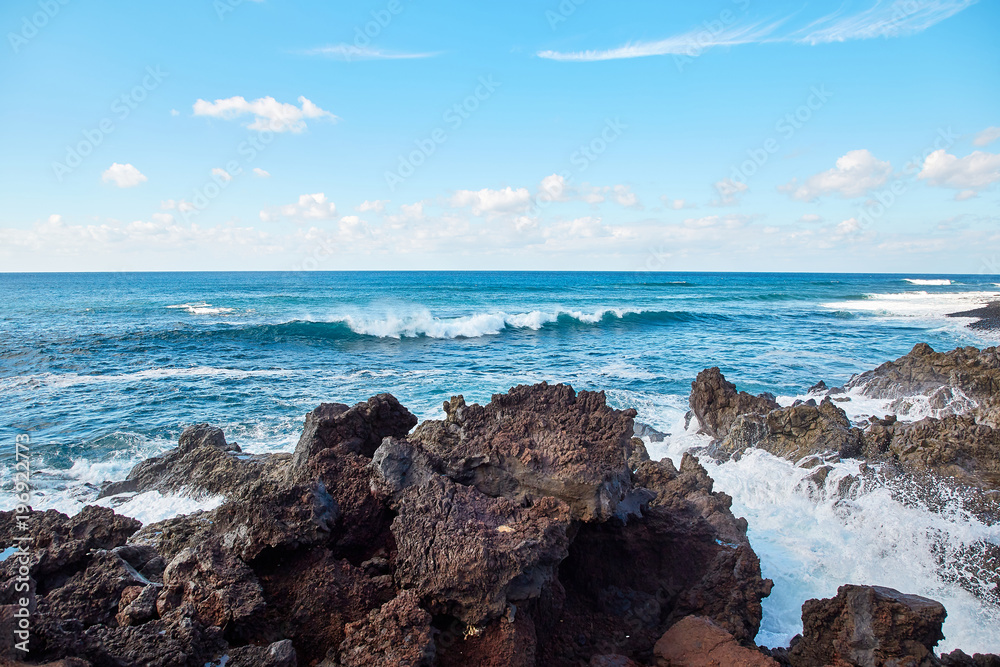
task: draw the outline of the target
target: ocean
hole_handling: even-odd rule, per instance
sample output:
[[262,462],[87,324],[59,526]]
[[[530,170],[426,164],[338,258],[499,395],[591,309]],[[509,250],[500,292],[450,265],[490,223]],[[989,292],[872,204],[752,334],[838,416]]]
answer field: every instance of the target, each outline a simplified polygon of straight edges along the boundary
[[[392,393],[421,419],[442,417],[441,402],[458,393],[480,404],[518,384],[546,381],[606,392],[611,406],[638,409],[639,420],[671,435],[662,443],[649,443],[650,454],[675,458],[705,440],[684,427],[691,381],[701,369],[716,365],[742,390],[773,393],[786,405],[821,379],[831,386],[906,353],[919,341],[939,350],[996,344],[989,333],[966,328],[970,320],[944,317],[1000,297],[1000,276],[657,273],[453,272],[0,274],[0,509],[13,509],[14,440],[30,434],[35,508],[75,513],[95,500],[102,481],[122,479],[136,462],[172,448],[185,425],[210,421],[250,453],[294,449],[305,413],[321,402],[355,403],[382,391]],[[869,488],[848,499],[811,491],[800,483],[809,471],[756,451],[735,462],[703,461],[719,489],[734,496],[733,512],[750,520],[750,538],[776,588],[767,601],[758,644],[783,645],[801,628],[799,612],[805,598],[832,596],[840,583],[877,584],[932,597],[946,604],[949,614],[941,649],[1000,652],[1000,607],[995,596],[962,586],[965,550],[1000,544],[1000,526],[983,524],[964,509],[961,497],[946,499],[946,511],[935,511],[884,488]],[[219,504],[219,498],[164,497],[155,493],[99,501],[146,522]],[[857,397],[842,406],[854,417],[884,413],[885,405]],[[856,462],[838,463],[828,485],[857,470]],[[916,419],[931,413],[919,400],[905,419]]]

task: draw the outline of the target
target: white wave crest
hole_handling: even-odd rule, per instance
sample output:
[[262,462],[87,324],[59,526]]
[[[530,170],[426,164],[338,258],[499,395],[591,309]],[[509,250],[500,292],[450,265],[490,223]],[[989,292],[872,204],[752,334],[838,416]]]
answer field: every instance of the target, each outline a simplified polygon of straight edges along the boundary
[[235,308],[223,307],[214,307],[210,304],[205,302],[199,302],[197,303],[190,303],[171,305],[165,307],[169,309],[180,309],[195,315],[215,315],[235,312]]
[[953,284],[950,279],[917,279],[905,278],[904,281],[914,285],[929,286],[947,286]]
[[1000,292],[953,292],[932,294],[925,291],[879,294],[875,293],[866,294],[864,299],[823,303],[822,307],[835,310],[858,313],[866,313],[891,317],[936,318],[942,317],[950,313],[975,309],[1000,298]]
[[[819,490],[805,478],[813,472],[760,450],[750,450],[739,460],[717,464],[706,458],[701,459],[715,483],[715,489],[733,497],[732,512],[749,520],[749,540],[760,558],[763,575],[775,581],[773,592],[763,603],[764,614],[757,642],[767,646],[787,646],[792,636],[801,632],[801,605],[809,598],[831,598],[844,583],[886,586],[941,601],[949,611],[943,630],[946,637],[936,650],[947,652],[959,647],[970,653],[995,651],[1000,642],[1000,607],[973,595],[955,580],[975,569],[962,550],[979,548],[986,543],[1000,544],[1000,525],[986,525],[966,510],[964,500],[941,489],[944,511],[933,511],[919,502],[902,502],[888,488],[854,482],[859,475],[859,461],[835,462],[824,485]],[[666,442],[646,444],[652,458],[667,456],[678,465],[683,452],[694,446],[708,445],[708,437],[694,435],[695,424],[684,434],[682,422]]]
[[391,313],[381,317],[347,316],[334,318],[327,321],[345,323],[354,333],[382,338],[396,338],[425,336],[429,338],[451,339],[456,338],[472,338],[498,334],[506,328],[538,330],[547,324],[555,322],[562,316],[570,317],[582,323],[591,324],[598,323],[609,315],[620,319],[626,315],[642,312],[624,309],[605,309],[589,312],[573,310],[533,311],[521,313],[510,313],[499,311],[447,318],[435,316],[427,309],[403,314]]

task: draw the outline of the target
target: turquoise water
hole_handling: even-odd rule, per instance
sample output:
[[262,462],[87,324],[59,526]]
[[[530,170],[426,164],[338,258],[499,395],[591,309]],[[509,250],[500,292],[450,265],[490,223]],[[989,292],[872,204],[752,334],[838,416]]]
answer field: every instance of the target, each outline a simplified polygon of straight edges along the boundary
[[[716,365],[743,389],[794,397],[822,378],[830,387],[928,341],[936,350],[992,342],[943,314],[967,309],[1000,295],[998,276],[648,273],[384,273],[0,274],[3,303],[0,316],[0,479],[3,508],[13,505],[10,489],[15,435],[31,434],[37,506],[73,512],[94,499],[101,480],[122,478],[136,461],[171,447],[186,424],[209,421],[226,429],[227,437],[250,451],[291,450],[298,436],[304,413],[323,401],[354,403],[378,392],[391,392],[421,418],[439,417],[442,401],[457,393],[480,403],[518,383],[566,382],[578,389],[604,389],[612,406],[638,408],[640,420],[676,435],[667,445],[678,448],[691,380],[705,367]],[[717,475],[748,519],[766,569],[799,557],[754,534],[754,517],[770,522],[788,499],[779,494],[762,510],[732,476],[738,470],[718,469]],[[783,623],[769,626],[775,642],[790,631]],[[808,586],[783,605],[794,610]],[[192,508],[182,502],[164,509],[166,513]],[[772,621],[789,610],[770,609]]]

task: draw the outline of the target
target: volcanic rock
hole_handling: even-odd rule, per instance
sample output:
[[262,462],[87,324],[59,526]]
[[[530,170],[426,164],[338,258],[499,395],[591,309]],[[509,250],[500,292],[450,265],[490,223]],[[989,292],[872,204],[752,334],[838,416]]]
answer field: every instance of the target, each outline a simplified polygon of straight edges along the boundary
[[761,415],[779,407],[773,396],[769,394],[754,396],[742,391],[738,392],[735,385],[727,381],[717,366],[700,372],[693,383],[689,403],[692,412],[699,422],[699,432],[709,435],[714,439],[722,439],[728,435],[730,427],[739,416],[748,414]]
[[436,649],[431,626],[432,615],[420,607],[418,597],[409,591],[402,591],[397,597],[368,614],[366,618],[346,625],[345,638],[340,646],[340,664],[344,667],[428,667],[434,663]]
[[763,449],[775,455],[794,461],[815,454],[835,454],[843,458],[855,457],[861,452],[862,434],[859,429],[853,428],[844,410],[833,404],[828,396],[818,405],[810,401],[790,407],[774,409],[765,414],[743,414],[733,421],[725,438],[716,445],[715,452],[731,455],[742,452],[751,447]]
[[508,394],[497,394],[487,406],[467,405],[460,395],[443,404],[447,416],[444,421],[425,421],[409,438],[440,460],[445,474],[457,482],[473,486],[486,495],[528,502],[547,496],[558,498],[568,504],[574,517],[585,521],[604,520],[621,512],[629,513],[637,502],[629,497],[631,486],[628,460],[632,445],[634,410],[615,410],[607,406],[604,392],[574,391],[569,385],[542,385],[513,387]]
[[658,667],[779,667],[776,661],[760,652],[740,645],[733,636],[707,618],[696,616],[688,616],[675,623],[656,643],[654,650]]
[[940,603],[922,597],[904,594],[889,588],[869,586],[843,585],[834,598],[808,601],[802,606],[803,634],[793,639],[787,655],[792,667],[815,667],[840,664],[874,667],[878,665],[918,665],[922,667],[936,664],[933,648],[944,636],[941,629],[947,612]]

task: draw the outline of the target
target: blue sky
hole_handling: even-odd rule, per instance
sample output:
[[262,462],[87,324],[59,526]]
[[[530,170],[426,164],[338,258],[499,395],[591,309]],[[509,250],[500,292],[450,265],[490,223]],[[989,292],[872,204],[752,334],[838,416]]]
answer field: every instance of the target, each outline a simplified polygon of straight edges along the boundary
[[565,1],[449,3],[404,0],[346,3],[267,0],[152,0],[124,5],[73,0],[9,0],[0,9],[5,44],[0,49],[0,147],[0,258],[3,270],[549,269],[827,271],[994,273],[1000,253],[1000,4],[991,1],[803,2],[722,1],[697,3]]

